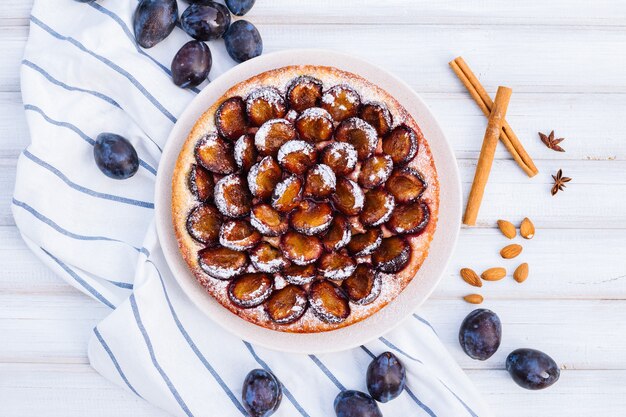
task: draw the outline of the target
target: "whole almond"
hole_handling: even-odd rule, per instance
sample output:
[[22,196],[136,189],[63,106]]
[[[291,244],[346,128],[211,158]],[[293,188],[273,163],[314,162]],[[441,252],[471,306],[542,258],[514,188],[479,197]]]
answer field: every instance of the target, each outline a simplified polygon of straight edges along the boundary
[[485,270],[481,275],[482,280],[490,281],[497,281],[503,279],[506,275],[506,269],[502,267],[496,267]]
[[498,220],[497,223],[499,228],[503,235],[509,239],[513,239],[516,235],[516,229],[514,225],[510,222],[505,220]]
[[519,283],[520,283],[524,282],[527,278],[529,273],[529,268],[528,263],[523,263],[518,266],[514,272],[513,276],[515,280]]
[[535,229],[534,225],[529,218],[524,218],[520,226],[520,235],[526,239],[531,239],[534,237],[535,233]]
[[465,282],[473,286],[478,287],[482,287],[482,282],[480,278],[476,272],[469,268],[462,268],[460,271],[460,275]]
[[467,302],[473,304],[480,304],[483,302],[484,298],[479,294],[470,294],[463,297],[463,299]]
[[510,244],[512,245],[508,245],[501,249],[500,254],[503,258],[507,259],[511,259],[517,257],[522,251],[522,246],[517,244]]

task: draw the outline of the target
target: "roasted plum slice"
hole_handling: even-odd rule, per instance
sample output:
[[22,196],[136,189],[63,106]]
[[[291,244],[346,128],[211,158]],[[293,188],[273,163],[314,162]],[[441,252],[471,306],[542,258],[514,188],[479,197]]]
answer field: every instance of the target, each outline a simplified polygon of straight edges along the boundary
[[198,164],[193,164],[190,171],[188,179],[188,186],[191,192],[197,200],[204,202],[213,198],[214,186],[215,185],[213,175]]
[[290,109],[283,118],[295,125],[295,123],[299,115],[299,114],[296,110],[292,109]]
[[264,204],[258,204],[253,207],[250,214],[250,224],[259,231],[262,235],[274,237],[284,234],[288,230],[289,226],[287,219],[283,217],[283,215],[274,209],[271,205],[262,203]]
[[194,208],[189,214],[186,223],[187,230],[193,239],[208,246],[212,246],[218,243],[219,239],[220,230],[222,222],[222,216],[218,210],[213,204],[205,203]]
[[375,129],[369,124],[360,118],[352,117],[341,122],[335,131],[335,141],[350,143],[356,150],[358,155],[358,159],[362,161],[369,157],[376,149],[378,145],[378,135]]
[[280,246],[285,257],[297,265],[306,265],[314,263],[322,254],[323,248],[321,241],[316,236],[309,236],[292,231],[288,231],[287,233],[281,236],[280,242]]
[[334,251],[324,253],[319,259],[317,263],[317,269],[325,278],[335,280],[341,280],[351,276],[357,266],[354,259],[346,253]]
[[348,219],[344,215],[337,214],[332,221],[326,234],[322,238],[322,243],[327,251],[335,251],[345,246],[350,242],[352,234],[351,229],[351,225]]
[[304,192],[304,196],[319,199],[323,199],[328,197],[336,190],[336,177],[334,172],[326,165],[322,164],[318,164],[311,167],[306,174]]
[[420,173],[412,168],[408,167],[394,171],[387,181],[385,186],[386,190],[394,196],[396,203],[401,204],[415,201],[420,198],[427,187],[427,184]]
[[241,219],[231,219],[223,223],[220,230],[219,241],[222,246],[238,251],[244,251],[252,248],[258,244],[261,240],[261,235],[248,221]]
[[290,217],[290,223],[293,229],[298,232],[309,236],[318,235],[324,232],[329,228],[333,218],[333,210],[329,203],[319,203],[311,201],[303,201],[298,207],[291,212]]
[[291,140],[296,139],[297,133],[293,124],[284,119],[271,119],[263,124],[257,131],[255,135],[255,145],[258,151],[262,155],[271,155],[275,157],[282,145]]
[[239,168],[246,172],[248,172],[251,168],[257,161],[257,151],[254,142],[254,136],[251,134],[244,134],[237,139],[234,146],[234,158],[236,163]]
[[334,171],[336,175],[346,175],[352,172],[354,169],[358,160],[358,155],[355,148],[350,144],[346,142],[332,142],[323,149],[321,156],[321,162],[329,167]]
[[300,285],[305,285],[310,283],[316,278],[317,274],[316,267],[312,264],[303,266],[299,265],[291,264],[283,269],[282,274],[286,281],[291,284]]
[[407,240],[401,236],[390,236],[392,237],[383,238],[381,245],[372,255],[372,263],[377,270],[388,273],[395,273],[400,271],[409,263],[411,252],[411,247]]
[[296,120],[295,124],[299,137],[304,140],[315,143],[327,141],[331,139],[333,132],[333,120],[331,115],[324,109],[317,107],[311,107],[301,113]]
[[387,228],[393,232],[399,234],[410,234],[415,235],[419,234],[425,229],[429,222],[430,218],[430,210],[428,205],[422,201],[418,201],[410,203],[397,206],[386,224]]
[[270,87],[260,87],[251,92],[246,99],[246,110],[249,122],[255,126],[260,126],[269,120],[274,119],[281,118],[287,113],[287,108],[284,100],[280,93],[276,88]]
[[365,199],[363,209],[360,214],[359,218],[362,224],[368,227],[379,226],[386,222],[392,214],[395,207],[395,203],[394,196],[380,188],[378,189],[369,190],[365,195]]
[[321,100],[321,106],[332,115],[333,119],[340,122],[348,118],[353,117],[358,115],[361,102],[359,94],[351,87],[347,85],[335,85],[323,93]]
[[320,280],[312,283],[309,288],[308,295],[311,308],[315,315],[321,320],[328,323],[335,324],[343,322],[350,314],[350,308],[348,299],[340,287],[330,281],[324,280]]
[[216,206],[221,213],[226,216],[235,218],[244,216],[249,213],[251,206],[251,197],[244,179],[240,176],[236,174],[231,174],[220,179],[215,186],[214,199]]
[[342,177],[337,180],[337,184],[335,192],[332,196],[332,200],[335,207],[338,210],[342,213],[348,216],[354,216],[359,214],[363,208],[364,204],[364,194],[361,188],[353,181]]
[[362,163],[360,173],[359,171],[358,184],[364,188],[375,188],[385,183],[390,176],[393,170],[393,162],[390,156],[386,155],[376,155],[367,159]]
[[300,175],[305,173],[309,167],[315,163],[316,155],[316,151],[314,147],[306,141],[300,140],[292,140],[282,145],[279,149],[277,159],[279,163],[285,170],[294,174]]
[[418,151],[418,141],[416,132],[413,129],[406,125],[399,125],[393,129],[390,133],[383,138],[382,143],[382,149],[384,153],[390,156],[395,164],[398,165],[406,164],[415,157]]
[[259,271],[267,273],[277,273],[288,264],[282,255],[280,250],[267,242],[263,241],[250,251],[250,259],[253,266]]
[[251,167],[247,176],[248,186],[253,196],[262,199],[269,199],[271,196],[282,177],[282,171],[278,163],[271,156],[267,156]]
[[288,324],[296,321],[306,312],[308,301],[306,292],[302,287],[295,285],[288,285],[278,290],[274,291],[264,305],[266,312],[272,321],[278,324]]
[[302,180],[298,177],[294,175],[291,175],[276,185],[271,200],[271,206],[280,212],[286,213],[296,208],[301,200],[302,192]]
[[351,301],[356,304],[361,305],[371,304],[380,294],[382,287],[382,279],[381,274],[374,271],[371,264],[359,264],[351,275],[341,283],[341,287]]
[[393,122],[391,114],[385,104],[378,102],[369,102],[363,104],[360,111],[360,117],[376,129],[379,136],[383,136],[387,134],[391,128]]
[[309,108],[317,106],[321,98],[323,86],[322,81],[310,76],[305,75],[294,78],[290,83],[287,89],[286,97],[290,108],[294,109],[299,112],[301,112]]
[[367,230],[363,233],[353,235],[347,247],[348,251],[355,256],[359,257],[371,255],[382,243],[383,235],[382,230],[375,228]]
[[197,162],[206,169],[214,173],[225,175],[235,172],[236,168],[236,164],[234,159],[232,145],[225,139],[215,134],[209,134],[202,137],[197,143],[194,151]]
[[222,246],[218,246],[213,248],[207,248],[203,249],[198,252],[198,261],[202,270],[212,277],[223,280],[228,280],[243,273],[247,267],[249,262],[248,257],[245,252],[239,252]]
[[234,141],[236,140],[247,131],[248,125],[246,110],[246,105],[241,97],[235,96],[224,101],[218,108],[215,114],[215,124],[220,135],[225,138]]
[[235,278],[229,283],[227,291],[228,296],[232,303],[241,308],[251,308],[259,306],[269,298],[273,290],[273,279],[270,274],[262,273],[247,273]]

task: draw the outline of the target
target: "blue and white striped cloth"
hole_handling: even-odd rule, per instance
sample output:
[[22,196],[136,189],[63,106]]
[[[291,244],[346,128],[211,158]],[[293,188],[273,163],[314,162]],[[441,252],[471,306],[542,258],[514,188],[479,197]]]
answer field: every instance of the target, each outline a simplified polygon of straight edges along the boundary
[[[352,351],[314,356],[281,353],[254,346],[234,336],[204,317],[188,300],[177,285],[164,261],[153,223],[153,188],[161,150],[178,116],[198,91],[181,90],[171,83],[168,66],[175,51],[189,39],[179,28],[157,47],[144,51],[135,44],[130,25],[135,0],[101,0],[97,3],[81,3],[70,0],[37,0],[32,13],[30,35],[21,71],[23,99],[32,142],[19,159],[12,214],[27,244],[42,261],[75,287],[111,308],[112,313],[95,328],[87,350],[92,366],[106,378],[176,416],[246,416],[240,397],[243,378],[253,368],[264,368],[274,373],[284,385],[284,400],[276,416],[328,417],[334,415],[333,401],[340,389],[366,390],[364,373],[371,358],[388,349],[398,355],[408,369],[408,389],[397,399],[380,407],[386,416],[487,417],[491,415],[465,375],[447,353],[431,326],[417,314],[391,333]],[[141,167],[134,177],[121,183],[101,175],[92,158],[94,138],[102,131],[118,133],[132,141],[141,159]],[[215,77],[233,65],[219,42],[213,42],[214,67],[210,77]]]

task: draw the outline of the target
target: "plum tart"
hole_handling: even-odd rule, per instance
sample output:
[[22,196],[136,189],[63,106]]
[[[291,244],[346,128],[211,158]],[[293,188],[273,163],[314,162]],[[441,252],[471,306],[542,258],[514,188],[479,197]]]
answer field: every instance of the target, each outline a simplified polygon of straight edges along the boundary
[[430,148],[414,118],[391,95],[359,76],[330,67],[314,66],[289,66],[262,73],[232,87],[201,116],[190,133],[178,157],[172,184],[172,215],[182,257],[207,293],[236,315],[259,326],[278,331],[305,333],[328,331],[354,324],[371,316],[392,301],[411,281],[427,256],[437,221],[439,205],[439,183]]

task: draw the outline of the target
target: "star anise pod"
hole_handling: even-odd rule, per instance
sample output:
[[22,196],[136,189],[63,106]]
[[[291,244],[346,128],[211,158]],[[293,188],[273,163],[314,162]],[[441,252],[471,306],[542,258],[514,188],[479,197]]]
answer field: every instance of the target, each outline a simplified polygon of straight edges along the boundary
[[552,196],[553,196],[559,192],[557,191],[563,191],[566,186],[565,184],[570,181],[571,181],[571,177],[565,177],[562,175],[562,171],[560,168],[556,175],[551,175],[554,180],[554,184],[551,191]]
[[554,131],[550,131],[552,132],[547,136],[539,131],[538,133],[542,142],[550,149],[560,152],[565,152],[565,150],[560,146],[558,145],[565,139],[563,138],[559,138],[555,139],[554,136]]

